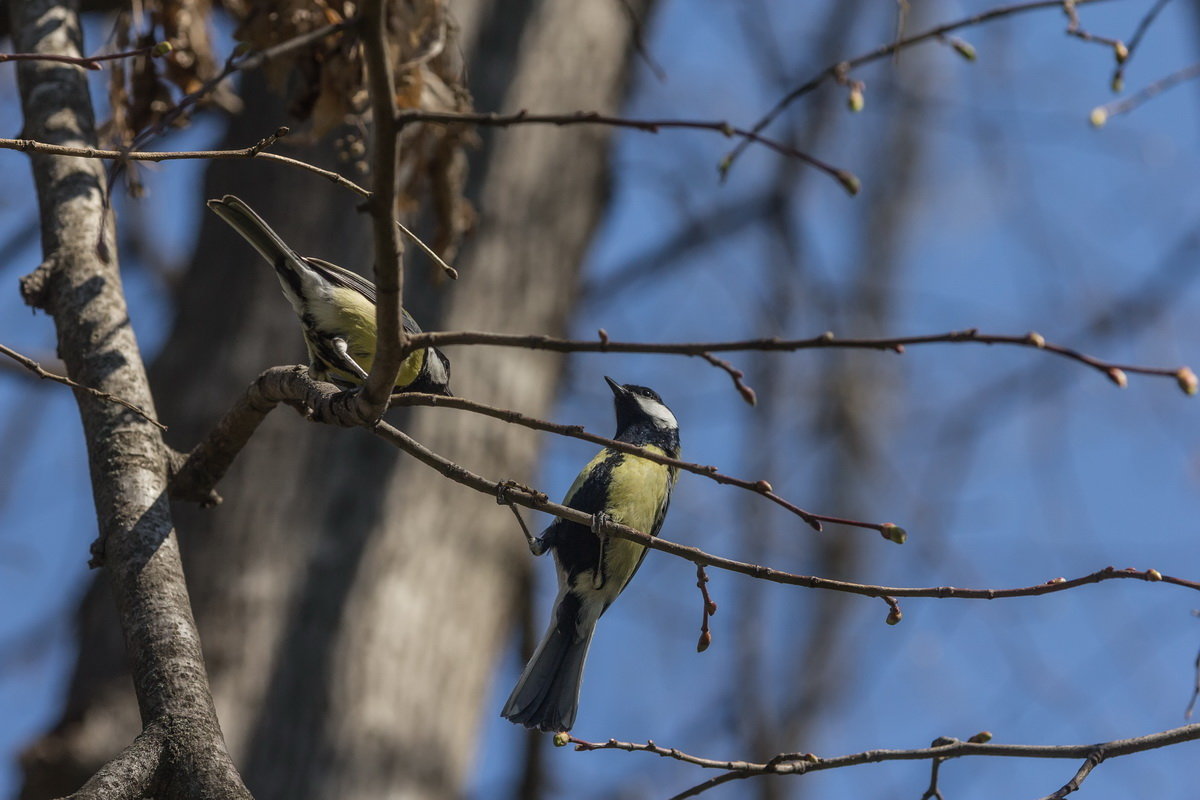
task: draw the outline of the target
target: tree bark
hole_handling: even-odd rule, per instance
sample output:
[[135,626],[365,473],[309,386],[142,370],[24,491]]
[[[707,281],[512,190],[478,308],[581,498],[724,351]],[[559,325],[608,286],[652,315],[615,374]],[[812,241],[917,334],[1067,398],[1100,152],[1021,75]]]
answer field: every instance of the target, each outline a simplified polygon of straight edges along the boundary
[[[517,585],[529,562],[510,511],[442,478],[362,432],[314,427],[282,408],[266,421],[219,488],[226,502],[215,510],[177,509],[199,626],[203,635],[216,703],[234,758],[258,798],[457,797],[470,771],[478,726],[491,676],[510,630]],[[486,165],[476,171],[481,223],[457,266],[463,278],[451,285],[434,285],[410,268],[405,281],[406,305],[425,327],[563,333],[574,297],[580,262],[604,204],[608,133],[598,129],[525,129],[489,138]],[[177,321],[153,374],[173,444],[187,449],[263,367],[303,360],[299,331],[270,270],[220,222],[205,216],[199,251],[180,288]],[[623,91],[630,23],[619,3],[481,2],[461,3],[471,71],[487,67],[480,108],[489,108],[505,84],[503,107],[614,110]],[[112,626],[91,608],[93,590],[83,609],[83,648],[63,722],[26,756],[26,797],[48,796],[33,789],[65,770],[77,785],[136,730]],[[216,162],[207,171],[205,196],[235,192],[256,208],[300,251],[367,272],[370,238],[354,199],[313,176],[260,164]],[[538,457],[538,438],[526,431],[450,410],[422,409],[388,415],[420,441],[484,474],[527,481]],[[460,347],[451,353],[454,392],[538,415],[549,412],[562,366],[559,355]],[[232,121],[227,143],[243,147],[276,128],[284,116],[262,87],[247,81],[246,113]]]
[[[76,391],[87,447],[99,537],[92,550],[114,591],[141,727],[111,740],[110,746],[129,745],[120,756],[89,780],[79,797],[204,796],[247,797],[246,791],[226,752],[213,706],[166,495],[166,457],[160,433],[148,420],[118,405]],[[74,381],[119,396],[153,413],[154,405],[122,289],[110,213],[105,202],[106,180],[100,161],[33,155],[31,161],[38,195],[44,262],[21,282],[24,300],[54,317],[60,356]],[[97,147],[93,113],[83,68],[46,62],[25,62],[17,65],[26,136],[43,142],[84,147]],[[10,23],[17,51],[76,56],[84,52],[76,7],[56,0],[12,1]]]

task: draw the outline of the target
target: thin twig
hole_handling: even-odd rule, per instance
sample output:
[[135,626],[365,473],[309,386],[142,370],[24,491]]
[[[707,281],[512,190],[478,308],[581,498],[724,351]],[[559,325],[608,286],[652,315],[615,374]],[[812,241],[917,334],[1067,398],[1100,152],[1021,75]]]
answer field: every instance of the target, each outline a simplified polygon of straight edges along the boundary
[[1074,349],[1046,342],[1043,336],[1034,332],[1021,336],[984,334],[973,328],[928,335],[882,338],[844,339],[835,337],[831,332],[805,339],[766,338],[718,342],[672,343],[618,342],[605,337],[599,340],[570,340],[541,335],[525,335],[467,331],[430,332],[413,335],[410,340],[410,347],[465,345],[481,345],[513,347],[560,352],[612,352],[668,354],[699,356],[705,353],[755,350],[792,352],[800,350],[828,348],[882,350],[903,353],[906,347],[932,344],[965,343],[1018,346],[1041,350],[1078,362],[1099,371],[1119,386],[1125,386],[1128,373],[1175,378],[1183,387],[1185,375],[1194,375],[1188,367],[1162,368],[1111,363],[1088,355]]
[[0,353],[10,358],[40,378],[58,383],[89,394],[99,399],[118,404],[137,414],[162,430],[167,431],[167,427],[158,421],[150,414],[140,407],[113,394],[80,384],[68,377],[52,373],[42,368],[40,364],[34,360],[0,344]]
[[1129,41],[1126,50],[1124,58],[1118,60],[1111,82],[1114,91],[1120,91],[1123,85],[1124,73],[1132,56],[1139,46],[1143,38],[1156,18],[1170,0],[1157,0],[1154,6],[1152,6],[1142,18]]
[[765,480],[746,480],[721,473],[717,467],[672,458],[639,446],[589,433],[582,426],[559,424],[528,416],[512,410],[494,407],[464,398],[408,392],[394,395],[391,402],[392,406],[419,406],[452,408],[481,414],[510,423],[586,441],[709,478],[717,483],[739,487],[761,495],[799,517],[816,530],[822,530],[822,521],[878,531],[883,537],[892,541],[898,541],[897,526],[886,523],[875,523],[829,516],[808,511],[775,494],[770,483]]
[[[795,87],[784,96],[750,128],[749,132],[757,135],[782,114],[793,102],[816,89],[826,81],[845,74],[849,70],[887,57],[900,50],[960,29],[976,26],[991,21],[1032,11],[1063,7],[1063,0],[1037,0],[992,9],[891,42],[859,56],[827,67],[805,82]],[[745,139],[734,147],[722,162],[725,173],[748,147],[749,141]],[[1104,0],[1076,0],[1077,5],[1097,3]]]
[[699,354],[707,362],[725,371],[730,377],[736,389],[747,404],[755,406],[757,402],[755,390],[744,382],[744,372],[736,368],[728,361],[721,359],[706,351]]
[[1144,87],[1126,98],[1096,107],[1091,111],[1090,120],[1093,126],[1100,127],[1113,117],[1127,113],[1139,107],[1156,96],[1184,82],[1200,77],[1200,61],[1168,75]]
[[709,579],[704,565],[696,564],[697,586],[700,590],[702,598],[702,616],[701,633],[697,645],[697,652],[705,652],[711,644],[712,636],[709,627],[709,619],[717,612],[717,604],[712,600],[707,586]]
[[1097,764],[1105,760],[1200,739],[1200,724],[1192,724],[1139,737],[1083,745],[1034,745],[1004,744],[946,739],[933,746],[908,750],[876,749],[830,758],[821,758],[809,753],[782,753],[763,763],[703,758],[660,746],[649,740],[646,744],[609,740],[605,742],[589,742],[569,735],[563,737],[564,743],[574,744],[577,751],[612,750],[649,753],[705,768],[727,770],[724,774],[675,795],[671,800],[693,797],[725,782],[762,775],[796,775],[860,765],[893,761],[931,760],[942,761],[950,758],[976,756],[1020,758],[1085,759],[1086,763],[1069,783],[1046,799],[1059,798],[1074,790]]
[[592,111],[579,111],[557,114],[533,113],[523,110],[510,114],[502,114],[495,112],[442,112],[417,109],[406,109],[398,112],[397,119],[401,126],[417,122],[446,124],[464,124],[503,127],[524,124],[546,124],[558,126],[593,124],[656,133],[664,129],[685,129],[714,131],[728,138],[739,138],[746,144],[759,144],[781,155],[799,160],[816,168],[838,181],[851,194],[858,194],[859,180],[852,173],[827,163],[786,143],[760,135],[758,130],[748,130],[734,125],[727,121],[672,119],[635,119],[603,114]]
[[[372,196],[369,190],[334,171],[324,169],[299,159],[267,152],[263,149],[288,132],[287,127],[282,127],[273,134],[250,147],[230,150],[184,151],[126,151],[56,145],[25,139],[0,139],[0,149],[97,159],[161,162],[175,160],[197,160],[255,159],[289,165],[320,176],[367,199]],[[397,228],[417,244],[451,279],[457,279],[458,273],[416,234],[397,220],[393,220]]]
[[68,64],[95,71],[103,69],[101,62],[142,56],[163,55],[171,51],[169,44],[164,42],[128,51],[92,56],[73,56],[56,54],[30,53],[16,53],[6,54],[0,53],[0,63],[11,61],[36,61]]

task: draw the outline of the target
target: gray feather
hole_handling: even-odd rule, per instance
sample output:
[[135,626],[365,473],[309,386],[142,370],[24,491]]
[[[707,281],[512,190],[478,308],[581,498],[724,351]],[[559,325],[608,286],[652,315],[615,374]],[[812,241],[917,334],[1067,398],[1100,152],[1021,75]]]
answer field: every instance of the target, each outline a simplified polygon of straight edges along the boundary
[[574,636],[562,631],[557,607],[547,631],[504,706],[501,715],[512,722],[550,732],[568,731],[572,726],[576,716],[583,670],[595,625],[595,620],[583,625]]

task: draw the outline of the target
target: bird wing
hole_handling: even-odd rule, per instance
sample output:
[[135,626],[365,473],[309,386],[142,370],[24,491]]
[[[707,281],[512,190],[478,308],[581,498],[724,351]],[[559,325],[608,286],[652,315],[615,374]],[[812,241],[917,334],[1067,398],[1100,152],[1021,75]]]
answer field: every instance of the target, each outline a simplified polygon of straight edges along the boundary
[[[377,302],[377,291],[374,284],[359,274],[319,258],[311,257],[305,257],[305,261],[332,283],[358,292],[373,303]],[[408,333],[421,333],[422,329],[407,311],[403,309],[403,320],[404,330]]]

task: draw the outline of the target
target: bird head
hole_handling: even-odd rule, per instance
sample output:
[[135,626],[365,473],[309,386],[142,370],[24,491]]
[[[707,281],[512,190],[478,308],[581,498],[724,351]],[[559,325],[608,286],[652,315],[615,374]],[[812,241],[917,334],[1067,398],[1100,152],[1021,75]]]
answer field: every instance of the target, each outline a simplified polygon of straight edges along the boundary
[[605,379],[613,393],[618,435],[629,428],[640,425],[651,427],[658,431],[667,432],[674,432],[678,430],[678,423],[674,415],[655,391],[646,387],[632,384],[622,385],[605,375]]

